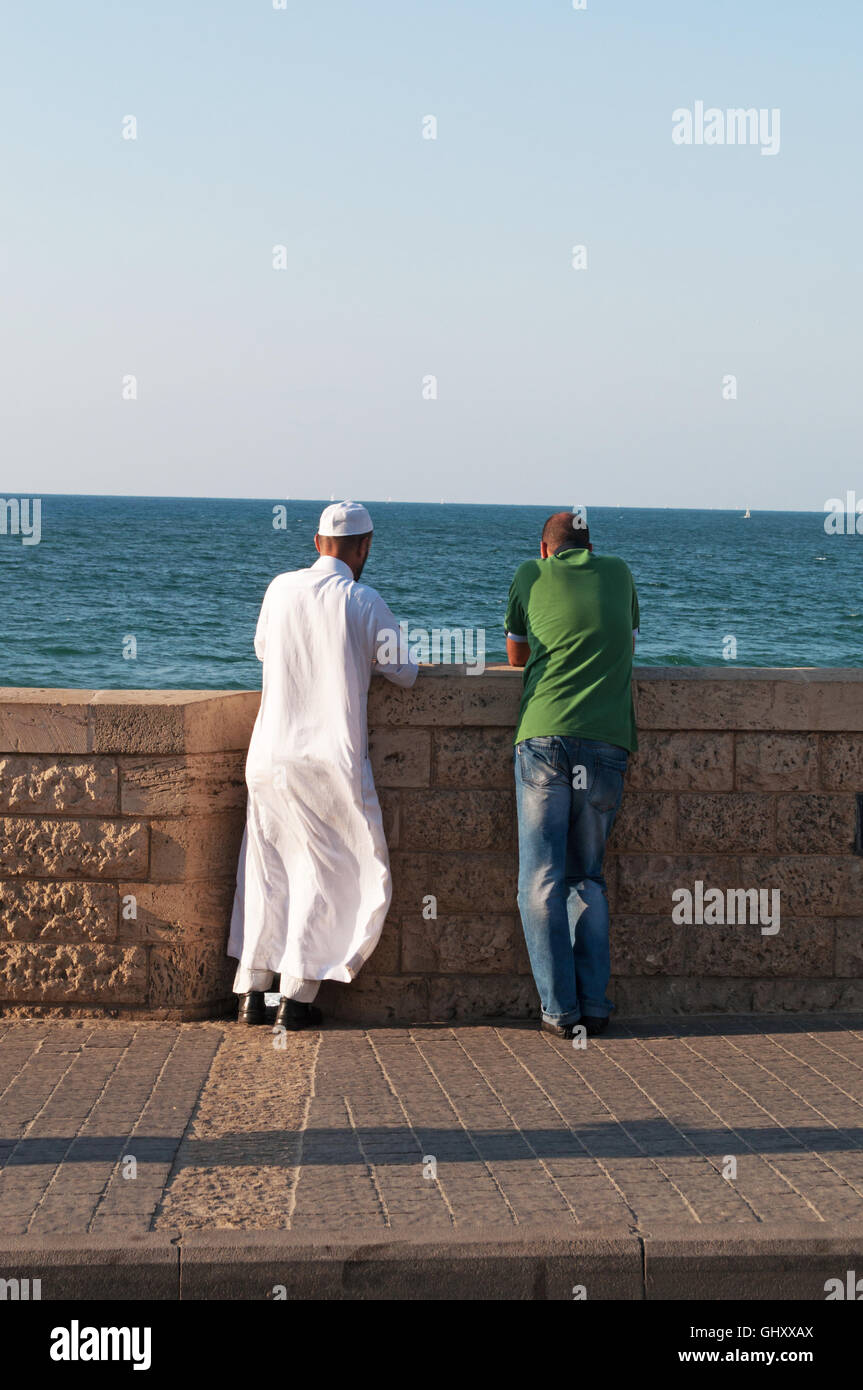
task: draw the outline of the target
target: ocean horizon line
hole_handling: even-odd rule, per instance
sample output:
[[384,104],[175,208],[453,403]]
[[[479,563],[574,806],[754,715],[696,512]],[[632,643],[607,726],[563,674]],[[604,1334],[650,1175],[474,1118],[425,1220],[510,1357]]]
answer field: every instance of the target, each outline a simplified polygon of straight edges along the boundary
[[[556,507],[557,503],[515,502],[472,502],[444,499],[409,500],[391,497],[306,497],[271,494],[249,495],[143,493],[71,493],[49,492],[39,489],[27,491],[5,491],[0,496],[10,499],[49,498],[64,500],[205,502],[232,502],[313,503],[325,506],[332,501],[352,500],[365,502],[373,506],[391,505],[425,507],[433,506],[456,507],[470,507],[529,508],[545,512]],[[617,512],[714,512],[733,515],[748,509],[751,515],[798,515],[823,516],[826,508],[766,508],[744,503],[733,506],[705,506],[649,505],[584,502],[560,506],[557,510],[569,510],[580,504],[587,510]]]

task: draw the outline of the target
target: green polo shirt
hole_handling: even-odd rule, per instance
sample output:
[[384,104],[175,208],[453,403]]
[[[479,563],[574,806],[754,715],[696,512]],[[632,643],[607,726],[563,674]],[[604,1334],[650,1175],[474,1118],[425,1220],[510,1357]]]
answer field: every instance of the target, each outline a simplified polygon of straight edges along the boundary
[[633,751],[638,747],[631,687],[633,631],[639,627],[639,604],[633,578],[624,560],[578,548],[523,563],[516,572],[510,590],[505,622],[507,633],[528,641],[531,652],[526,666],[515,743],[529,738],[556,735],[597,739]]

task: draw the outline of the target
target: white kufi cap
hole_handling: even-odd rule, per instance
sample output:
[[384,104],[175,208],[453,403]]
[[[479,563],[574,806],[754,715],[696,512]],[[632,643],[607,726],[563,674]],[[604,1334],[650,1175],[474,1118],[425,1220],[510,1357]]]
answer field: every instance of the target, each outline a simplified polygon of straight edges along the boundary
[[369,512],[362,504],[352,501],[344,501],[329,505],[322,512],[318,528],[318,535],[336,537],[366,534],[374,529]]

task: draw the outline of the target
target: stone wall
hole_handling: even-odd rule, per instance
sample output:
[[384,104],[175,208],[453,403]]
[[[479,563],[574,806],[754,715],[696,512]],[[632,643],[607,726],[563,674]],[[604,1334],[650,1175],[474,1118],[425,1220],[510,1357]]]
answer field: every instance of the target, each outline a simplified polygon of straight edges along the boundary
[[[856,1009],[863,1007],[863,861],[855,851],[858,791],[863,793],[863,672],[723,669],[640,669],[636,683],[641,749],[632,764],[606,867],[613,918],[613,997],[620,1016],[697,1012]],[[224,951],[244,805],[243,761],[259,699],[255,693],[0,690],[0,1007],[6,1013],[85,1012],[192,1018],[218,1014],[230,1006],[230,973]],[[412,692],[376,680],[369,699],[370,748],[392,856],[395,898],[379,947],[353,985],[325,984],[319,998],[328,1015],[365,1022],[535,1016],[537,1005],[515,903],[517,869],[511,745],[521,674],[495,667],[477,677],[456,668],[427,668]],[[698,881],[708,887],[780,889],[781,925],[777,935],[763,935],[759,926],[676,925],[671,920],[672,891]]]

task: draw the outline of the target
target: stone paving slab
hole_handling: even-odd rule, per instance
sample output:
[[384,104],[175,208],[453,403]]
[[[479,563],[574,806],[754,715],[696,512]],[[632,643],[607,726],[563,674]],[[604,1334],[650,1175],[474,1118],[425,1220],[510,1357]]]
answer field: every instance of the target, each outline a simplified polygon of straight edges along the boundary
[[0,1233],[42,1243],[60,1234],[81,1239],[240,1232],[286,1233],[315,1242],[401,1239],[436,1243],[553,1229],[561,1239],[648,1239],[663,1225],[696,1241],[720,1230],[744,1239],[798,1228],[824,1240],[839,1229],[863,1228],[863,1017],[794,1015],[627,1021],[581,1050],[530,1027],[515,1025],[360,1029],[330,1026],[314,1033],[275,1036],[269,1026],[49,1021],[0,1023]]

